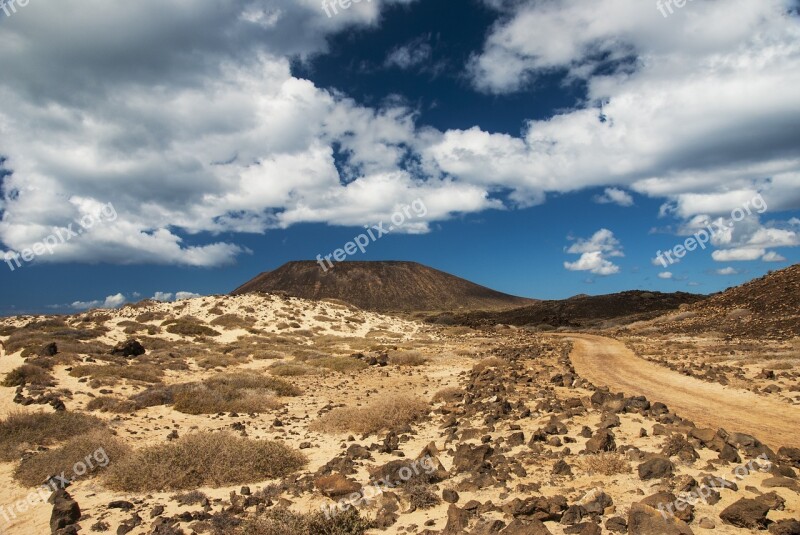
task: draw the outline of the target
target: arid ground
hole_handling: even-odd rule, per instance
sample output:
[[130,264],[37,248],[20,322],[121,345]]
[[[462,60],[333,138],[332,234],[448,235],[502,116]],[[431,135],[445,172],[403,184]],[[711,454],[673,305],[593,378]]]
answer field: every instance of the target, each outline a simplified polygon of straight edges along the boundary
[[[769,528],[775,533],[796,533],[800,511],[800,402],[797,340],[774,341],[768,352],[781,358],[759,359],[763,348],[737,341],[736,360],[754,367],[719,365],[726,342],[696,336],[682,340],[679,360],[663,357],[676,346],[669,340],[623,328],[600,333],[545,333],[502,325],[478,329],[430,324],[360,310],[342,303],[263,295],[203,297],[171,304],[148,302],[114,311],[95,311],[71,317],[15,317],[3,321],[0,398],[2,455],[4,532],[13,534],[95,532],[143,534],[210,533],[258,534],[465,533],[481,534],[600,533],[742,533]],[[57,483],[52,502],[16,506],[49,477],[62,474],[73,481],[63,490]],[[355,505],[336,507],[343,498]]]

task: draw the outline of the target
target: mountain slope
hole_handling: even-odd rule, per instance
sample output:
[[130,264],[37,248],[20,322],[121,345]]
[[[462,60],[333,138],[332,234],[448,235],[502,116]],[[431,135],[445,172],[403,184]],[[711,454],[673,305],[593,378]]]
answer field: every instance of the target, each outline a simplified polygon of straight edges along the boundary
[[387,311],[419,311],[489,309],[517,306],[534,301],[501,293],[449,274],[414,262],[387,261],[365,262],[341,262],[325,272],[315,261],[298,261],[288,263],[273,271],[263,273],[233,291],[233,295],[258,292],[267,293],[280,293],[312,300],[335,299],[347,302],[366,310]]
[[800,263],[779,271],[772,272],[762,277],[714,295],[702,302],[695,304],[676,316],[667,316],[656,321],[660,329],[670,332],[691,334],[706,331],[716,331],[732,337],[749,338],[767,338],[784,339],[800,336]]
[[620,293],[596,296],[580,295],[564,300],[556,300],[540,301],[530,305],[496,312],[480,311],[457,315],[454,320],[458,323],[474,326],[501,324],[521,326],[525,325],[559,327],[601,327],[605,322],[626,323],[653,318],[661,315],[670,310],[676,310],[682,305],[703,300],[704,296],[680,292],[666,294],[658,292],[628,291]]

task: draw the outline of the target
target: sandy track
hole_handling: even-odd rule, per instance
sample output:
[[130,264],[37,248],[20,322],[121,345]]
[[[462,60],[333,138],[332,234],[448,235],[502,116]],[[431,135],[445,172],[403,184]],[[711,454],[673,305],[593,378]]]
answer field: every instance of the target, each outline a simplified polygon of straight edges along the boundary
[[613,391],[620,391],[628,395],[645,395],[650,402],[660,401],[682,417],[692,420],[700,427],[722,428],[730,432],[749,433],[774,449],[784,446],[800,447],[800,409],[788,404],[766,399],[750,392],[703,381],[683,375],[639,358],[621,342],[605,337],[583,334],[568,334],[575,344],[570,357],[578,374],[598,386],[607,386]]

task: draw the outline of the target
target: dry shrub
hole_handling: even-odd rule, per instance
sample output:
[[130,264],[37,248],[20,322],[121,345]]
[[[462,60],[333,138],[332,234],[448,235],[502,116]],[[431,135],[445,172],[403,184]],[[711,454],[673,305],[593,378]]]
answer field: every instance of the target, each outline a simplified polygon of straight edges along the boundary
[[403,352],[396,352],[390,353],[389,360],[391,364],[406,367],[411,367],[422,366],[429,362],[429,359],[421,353],[417,351],[407,351]]
[[221,334],[207,325],[197,318],[190,316],[185,316],[180,318],[165,321],[162,326],[166,327],[167,332],[183,336],[197,337],[206,336],[218,336]]
[[14,387],[30,385],[39,386],[50,387],[55,385],[54,377],[45,369],[41,367],[29,364],[25,364],[14,369],[7,374],[2,383],[2,386],[9,387]]
[[437,494],[433,492],[430,485],[418,482],[414,482],[416,483],[405,486],[405,491],[409,499],[412,509],[428,509],[437,506],[441,501]]
[[368,367],[366,363],[358,359],[350,357],[331,356],[329,357],[321,357],[307,360],[308,365],[327,369],[341,373],[347,373],[360,371]]
[[171,497],[171,499],[181,505],[186,506],[199,504],[208,499],[207,495],[203,492],[196,490],[195,490],[175,495]]
[[199,367],[204,369],[225,368],[242,363],[243,361],[232,356],[217,354],[209,354],[209,355],[196,358],[196,362]]
[[366,435],[377,433],[383,430],[395,430],[418,421],[429,412],[429,404],[418,399],[405,396],[389,396],[375,400],[364,407],[347,407],[335,409],[311,424],[312,430],[330,433],[344,433],[351,432]]
[[136,317],[136,321],[141,323],[145,323],[155,321],[159,321],[163,320],[167,318],[168,314],[164,312],[149,311],[141,314]]
[[301,393],[299,389],[287,382],[276,378],[244,374],[227,374],[212,378],[202,383],[189,384],[177,389],[174,394],[174,409],[185,414],[211,414],[227,412],[260,413],[280,407],[281,403],[274,398],[278,396],[295,396]]
[[391,339],[399,339],[405,336],[401,333],[397,333],[390,331],[382,329],[376,329],[370,331],[366,334],[365,338],[373,340],[374,339],[386,338]]
[[507,366],[507,362],[497,357],[490,357],[481,360],[473,366],[473,372],[480,372],[486,369],[494,367],[503,367]]
[[319,369],[300,363],[289,362],[285,363],[281,362],[282,363],[276,363],[269,367],[269,372],[273,375],[280,377],[295,377],[309,375],[317,375],[321,373]]
[[161,382],[163,375],[163,369],[157,366],[146,364],[136,364],[126,365],[114,364],[106,365],[88,364],[74,367],[70,372],[71,376],[80,378],[85,377],[89,377],[94,380],[100,380],[100,383],[107,384],[112,384],[119,380],[124,379],[149,383],[157,383]]
[[215,319],[210,322],[210,325],[222,327],[228,329],[242,329],[246,330],[254,328],[256,324],[256,319],[252,317],[245,317],[234,314],[225,314],[215,318]]
[[172,385],[168,386],[162,385],[158,385],[149,388],[141,392],[130,397],[130,401],[134,404],[136,410],[154,406],[171,405],[174,403],[176,392],[183,388],[183,385]]
[[631,472],[631,466],[628,460],[623,456],[617,453],[608,452],[590,455],[587,455],[579,459],[577,462],[581,468],[590,474],[596,474],[609,476],[620,474],[626,474]]
[[69,366],[81,361],[81,357],[73,353],[61,353],[61,352],[53,356],[37,356],[26,359],[26,364],[40,367],[50,371],[56,366]]
[[[67,477],[75,476],[84,479],[97,475],[114,463],[129,455],[130,449],[125,443],[106,430],[98,430],[69,439],[66,443],[59,447],[24,458],[14,472],[14,478],[27,487],[32,487],[40,485],[51,475],[65,473]],[[84,463],[88,471],[82,475],[75,470],[76,463]],[[92,467],[88,466],[91,461]]]
[[124,334],[135,334],[144,332],[151,336],[160,333],[160,328],[156,326],[138,322],[136,321],[125,320],[118,323],[117,326],[123,329]]
[[[66,324],[65,320],[58,319],[31,322],[21,328],[14,330],[5,343],[5,349],[10,354],[26,349],[36,352],[43,346],[51,342],[57,342],[61,350],[79,353],[84,353],[89,351],[75,351],[74,348],[81,346],[78,342],[97,338],[107,333],[109,329],[102,327],[75,329]],[[71,342],[73,347],[67,347]]]
[[93,416],[77,413],[60,411],[52,413],[39,412],[31,413],[12,413],[6,418],[0,421],[0,460],[9,461],[17,459],[23,450],[38,446],[47,446],[105,427],[103,421]]
[[111,396],[99,396],[89,401],[86,406],[86,410],[93,411],[108,412],[122,414],[126,414],[134,412],[137,408],[136,403],[130,400],[126,400]]
[[304,467],[307,461],[301,453],[279,442],[247,439],[225,432],[202,432],[185,436],[174,442],[142,448],[110,466],[105,479],[106,484],[113,490],[127,492],[143,492],[192,490],[202,487],[221,487],[242,484],[248,484],[286,476]]
[[440,390],[435,393],[432,399],[433,404],[442,402],[449,403],[461,401],[465,393],[462,387],[448,387]]
[[273,508],[247,521],[235,531],[235,535],[284,535],[288,534],[299,535],[364,535],[374,526],[373,522],[361,517],[358,511],[354,507],[342,512],[335,511],[329,518],[323,512],[318,512],[302,514],[293,512],[283,508]]

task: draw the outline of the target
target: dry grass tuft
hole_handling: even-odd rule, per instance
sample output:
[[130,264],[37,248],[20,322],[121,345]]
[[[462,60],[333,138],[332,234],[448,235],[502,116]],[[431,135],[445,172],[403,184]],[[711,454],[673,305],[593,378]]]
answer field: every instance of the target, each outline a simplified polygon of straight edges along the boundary
[[280,377],[293,377],[309,375],[318,375],[323,372],[319,369],[301,363],[289,362],[285,363],[281,362],[273,364],[269,369],[269,372],[273,375]]
[[577,463],[583,470],[590,474],[606,475],[607,476],[622,474],[626,474],[631,472],[631,466],[628,460],[620,454],[609,452],[589,455],[580,458]]
[[133,364],[129,365],[113,364],[107,365],[88,364],[76,366],[69,372],[71,376],[80,378],[85,377],[89,377],[94,380],[99,380],[104,384],[113,384],[120,380],[124,379],[146,383],[160,383],[163,377],[163,369],[157,366],[145,364]]
[[235,531],[235,535],[284,535],[288,534],[299,535],[364,535],[370,529],[374,527],[373,522],[361,517],[357,510],[352,508],[342,512],[336,512],[328,518],[321,512],[303,514],[295,513],[283,508],[273,508],[258,516],[247,521]]
[[464,389],[459,387],[447,387],[436,392],[432,399],[432,403],[439,403],[443,402],[447,403],[458,402],[462,400],[465,393]]
[[[76,477],[83,479],[95,476],[104,470],[112,463],[117,462],[130,453],[130,448],[122,441],[106,430],[99,430],[74,437],[61,446],[23,459],[14,472],[14,478],[27,487],[32,487],[40,485],[51,475],[65,473],[67,477]],[[85,474],[80,473],[79,463],[83,463],[87,470]]]
[[0,421],[0,460],[9,461],[17,459],[25,449],[29,449],[38,446],[47,446],[103,428],[105,424],[98,418],[80,413],[64,412],[47,413],[43,412],[33,413],[12,413],[6,418]]
[[341,373],[348,373],[360,371],[369,367],[366,363],[356,358],[339,356],[330,356],[328,357],[313,358],[306,361],[308,365],[320,368],[323,368]]
[[411,367],[422,366],[429,362],[429,359],[421,353],[417,351],[406,351],[402,352],[392,352],[389,356],[389,363],[391,364],[403,367]]
[[252,317],[246,316],[245,317],[234,314],[224,314],[217,317],[209,323],[212,325],[221,327],[227,329],[241,329],[246,330],[253,329],[256,324],[256,319]]
[[395,430],[418,421],[429,412],[430,408],[429,404],[418,399],[405,396],[388,396],[377,400],[364,407],[356,408],[347,407],[335,409],[311,424],[311,429],[328,433],[343,433],[352,432],[366,435],[377,433],[383,430]]
[[243,438],[222,432],[218,433],[204,432],[185,436],[172,443],[146,447],[109,466],[105,482],[113,490],[128,492],[143,492],[192,490],[202,487],[219,487],[253,483],[286,476],[302,468],[307,462],[302,454],[281,443]]
[[41,367],[29,364],[25,364],[14,369],[7,374],[2,383],[2,386],[9,387],[16,387],[29,385],[50,387],[55,385],[54,377],[45,369]]
[[503,367],[507,366],[507,362],[497,357],[490,357],[482,360],[477,363],[473,366],[473,372],[480,372],[486,369],[494,367]]
[[287,382],[277,378],[245,374],[225,374],[207,380],[201,383],[178,385],[174,393],[174,410],[187,414],[213,414],[223,412],[261,413],[278,408],[282,405],[275,396],[295,396],[301,393],[298,388]]
[[130,400],[121,399],[111,396],[99,396],[89,401],[86,406],[86,410],[93,411],[108,412],[122,414],[128,414],[134,412],[137,408],[136,403]]
[[166,327],[167,332],[183,336],[195,337],[210,336],[212,337],[221,335],[219,332],[213,329],[197,318],[190,316],[186,316],[176,319],[171,319],[164,322],[161,326]]

